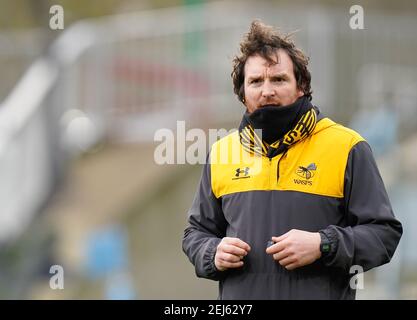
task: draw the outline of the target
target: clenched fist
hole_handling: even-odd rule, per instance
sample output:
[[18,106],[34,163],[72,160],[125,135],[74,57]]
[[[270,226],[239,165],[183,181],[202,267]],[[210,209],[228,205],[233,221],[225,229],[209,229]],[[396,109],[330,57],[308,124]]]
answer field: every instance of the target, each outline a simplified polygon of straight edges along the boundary
[[279,237],[271,237],[275,244],[266,249],[266,254],[273,254],[273,259],[288,270],[292,270],[312,263],[321,257],[320,247],[321,239],[320,234],[294,229],[293,229]]
[[250,250],[250,246],[243,241],[237,238],[224,237],[219,244],[216,251],[215,258],[215,266],[219,271],[223,271],[232,268],[238,268],[243,266],[243,257],[247,255]]

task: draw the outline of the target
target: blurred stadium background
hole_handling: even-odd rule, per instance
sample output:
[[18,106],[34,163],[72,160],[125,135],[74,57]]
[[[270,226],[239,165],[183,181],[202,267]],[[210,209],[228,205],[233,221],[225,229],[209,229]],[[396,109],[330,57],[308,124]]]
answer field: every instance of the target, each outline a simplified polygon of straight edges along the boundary
[[[357,299],[417,299],[417,250],[413,249],[417,239],[417,4],[412,1],[359,1],[343,3],[336,1],[266,1],[262,2],[183,0],[174,1],[58,0],[0,0],[0,299],[216,299],[217,283],[195,277],[193,268],[180,248],[187,215],[200,175],[201,165],[157,165],[154,160],[154,134],[158,128],[171,128],[175,133],[177,120],[185,120],[187,128],[236,128],[244,110],[233,94],[230,75],[232,57],[238,52],[238,43],[253,19],[258,18],[287,32],[299,30],[294,39],[311,57],[313,102],[332,118],[359,131],[371,143],[396,214],[404,224],[404,236],[391,263],[366,273],[363,290],[358,290]],[[354,4],[363,5],[365,30],[349,29],[349,7]],[[61,265],[65,272],[65,290],[52,290],[49,285],[51,265]],[[51,30],[49,8],[56,4],[64,6],[65,30]]]

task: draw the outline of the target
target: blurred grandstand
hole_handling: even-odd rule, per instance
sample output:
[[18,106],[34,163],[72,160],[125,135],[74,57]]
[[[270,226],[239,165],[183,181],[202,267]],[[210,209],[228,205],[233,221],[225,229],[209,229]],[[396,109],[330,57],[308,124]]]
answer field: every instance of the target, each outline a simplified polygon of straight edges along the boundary
[[[243,109],[233,94],[230,76],[232,56],[237,52],[240,39],[254,17],[281,28],[285,32],[300,30],[294,37],[311,58],[313,102],[334,120],[357,129],[370,143],[376,156],[396,214],[404,224],[404,235],[392,263],[365,274],[365,289],[357,291],[359,299],[417,299],[417,252],[411,248],[417,241],[415,217],[417,206],[417,66],[417,13],[400,6],[392,11],[377,7],[365,8],[365,30],[350,30],[349,25],[349,6],[334,5],[324,1],[294,5],[289,3],[261,2],[257,4],[236,1],[204,2],[198,4],[121,13],[77,21],[69,25],[55,38],[40,29],[25,31],[0,31],[0,65],[3,71],[0,77],[0,204],[0,298],[39,298],[68,299],[81,298],[194,299],[217,298],[216,283],[196,278],[192,267],[180,247],[187,214],[200,174],[201,165],[157,165],[154,160],[154,133],[160,128],[171,128],[175,133],[177,121],[184,120],[187,128],[232,128],[238,125]],[[51,290],[49,286],[49,267],[55,264],[63,266],[65,273],[65,290]]]

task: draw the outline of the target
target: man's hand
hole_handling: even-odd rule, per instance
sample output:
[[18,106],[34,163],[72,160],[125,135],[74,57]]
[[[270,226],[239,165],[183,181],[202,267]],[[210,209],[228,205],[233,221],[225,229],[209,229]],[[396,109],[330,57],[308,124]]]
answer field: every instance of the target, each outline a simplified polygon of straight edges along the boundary
[[216,268],[220,271],[226,270],[230,268],[238,268],[243,266],[243,257],[247,255],[250,250],[250,246],[243,241],[237,238],[224,237],[219,244],[216,251],[215,258],[215,264]]
[[275,260],[288,270],[292,270],[312,263],[321,257],[320,247],[321,239],[319,232],[314,233],[295,229],[293,229],[279,237],[271,237],[275,244],[266,249],[266,254],[272,254],[274,259]]

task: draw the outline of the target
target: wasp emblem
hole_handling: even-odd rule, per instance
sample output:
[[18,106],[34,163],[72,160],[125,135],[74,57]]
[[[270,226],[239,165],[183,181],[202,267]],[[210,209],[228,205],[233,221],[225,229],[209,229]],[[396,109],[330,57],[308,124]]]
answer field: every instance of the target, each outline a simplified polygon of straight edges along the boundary
[[316,164],[314,163],[312,163],[307,166],[308,167],[299,166],[296,172],[300,177],[307,179],[307,180],[312,178],[314,176],[314,172],[317,168]]

